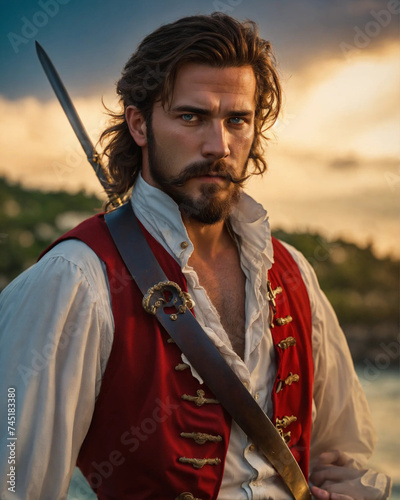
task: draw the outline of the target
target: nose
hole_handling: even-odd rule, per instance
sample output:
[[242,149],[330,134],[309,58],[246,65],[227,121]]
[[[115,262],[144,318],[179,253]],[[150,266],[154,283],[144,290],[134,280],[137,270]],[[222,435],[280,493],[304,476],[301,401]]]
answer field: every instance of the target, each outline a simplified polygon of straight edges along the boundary
[[230,150],[228,142],[228,134],[225,127],[223,123],[219,122],[210,123],[208,127],[206,128],[202,146],[202,153],[203,157],[210,159],[222,159],[228,157],[230,154]]

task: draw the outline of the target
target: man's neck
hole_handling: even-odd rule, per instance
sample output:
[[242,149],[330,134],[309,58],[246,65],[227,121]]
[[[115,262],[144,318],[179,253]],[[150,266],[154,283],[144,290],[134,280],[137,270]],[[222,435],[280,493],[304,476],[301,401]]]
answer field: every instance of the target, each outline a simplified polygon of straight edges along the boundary
[[226,226],[225,221],[222,221],[211,225],[202,223],[187,217],[183,216],[183,220],[190,239],[192,241],[194,248],[194,253],[202,259],[215,259],[225,250],[235,244]]

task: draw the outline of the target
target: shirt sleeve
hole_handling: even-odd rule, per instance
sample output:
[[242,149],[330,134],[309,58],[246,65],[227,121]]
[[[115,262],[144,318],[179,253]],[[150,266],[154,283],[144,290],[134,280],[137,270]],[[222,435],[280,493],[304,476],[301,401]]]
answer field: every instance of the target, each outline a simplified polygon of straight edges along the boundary
[[344,333],[340,327],[335,313],[327,298],[320,288],[314,271],[303,255],[289,245],[285,245],[297,262],[309,295],[312,315],[312,338],[314,365],[313,420],[310,455],[311,469],[316,458],[323,452],[333,450],[338,450],[347,454],[357,468],[364,468],[374,449],[376,442],[376,436],[367,400],[356,373]]
[[[83,243],[73,240],[60,243],[31,268],[23,273],[4,290],[0,297],[0,396],[0,413],[3,417],[0,439],[0,497],[4,500],[31,500],[65,498],[80,447],[89,427],[109,351],[111,347],[113,327],[106,281],[102,264],[94,253]],[[7,392],[9,388],[15,389],[16,400],[15,445],[15,488],[8,482],[10,469],[10,437],[5,418],[7,411]],[[68,255],[72,248],[72,257]]]

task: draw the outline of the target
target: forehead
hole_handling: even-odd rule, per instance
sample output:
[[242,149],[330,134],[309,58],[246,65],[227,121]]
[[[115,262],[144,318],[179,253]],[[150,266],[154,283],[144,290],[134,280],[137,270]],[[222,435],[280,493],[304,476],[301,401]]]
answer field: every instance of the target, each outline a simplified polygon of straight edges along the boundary
[[182,104],[189,104],[207,106],[211,107],[224,105],[238,107],[255,108],[255,100],[256,80],[252,66],[217,68],[207,65],[190,63],[183,66],[179,69],[176,78],[172,98],[171,106],[178,106]]

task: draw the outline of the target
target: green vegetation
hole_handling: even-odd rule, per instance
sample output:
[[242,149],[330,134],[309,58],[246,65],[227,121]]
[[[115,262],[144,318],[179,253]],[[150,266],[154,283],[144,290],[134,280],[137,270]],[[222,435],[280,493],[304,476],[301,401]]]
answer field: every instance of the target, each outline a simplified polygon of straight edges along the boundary
[[[370,247],[361,248],[354,244],[340,240],[328,241],[318,234],[287,233],[279,230],[274,232],[275,236],[291,244],[303,253],[316,272],[322,289],[324,290],[335,310],[348,338],[353,357],[357,361],[365,360],[366,352],[370,356],[379,351],[378,343],[395,341],[398,333],[399,279],[399,262],[390,258],[380,259],[375,257]],[[0,177],[0,291],[15,277],[35,262],[38,256],[52,241],[87,217],[101,211],[102,202],[94,196],[88,196],[82,192],[74,195],[63,192],[46,193],[36,190],[27,190],[18,185],[13,185]]]
[[305,234],[295,233],[289,234],[282,231],[276,231],[274,235],[292,245],[302,252],[313,267],[318,277],[320,285],[326,294],[337,314],[342,324],[357,323],[375,325],[390,321],[397,322],[399,309],[399,261],[388,258],[378,259],[374,256],[371,247],[361,248],[354,244],[342,240],[328,241],[318,234]]
[[0,179],[0,291],[10,281],[36,261],[40,253],[51,243],[74,225],[88,216],[93,215],[101,210],[102,202],[94,196],[89,197],[82,192],[74,195],[63,192],[51,192],[47,193],[36,190],[27,190],[18,185],[11,184],[3,178]]

